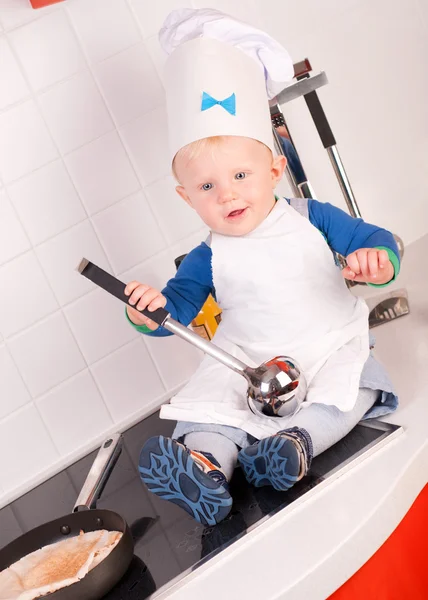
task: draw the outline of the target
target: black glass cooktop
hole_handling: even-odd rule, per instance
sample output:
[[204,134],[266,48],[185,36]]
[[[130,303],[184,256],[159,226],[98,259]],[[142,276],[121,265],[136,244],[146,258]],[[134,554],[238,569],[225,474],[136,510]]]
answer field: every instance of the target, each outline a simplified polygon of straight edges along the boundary
[[[378,421],[370,421],[360,424],[342,440],[313,461],[310,473],[287,492],[278,492],[269,488],[254,488],[247,483],[240,469],[236,469],[231,484],[231,491],[234,501],[232,512],[226,520],[214,527],[204,527],[193,520],[181,509],[149,493],[140,480],[137,469],[140,450],[146,439],[159,434],[169,436],[174,428],[174,422],[161,420],[156,413],[124,432],[123,450],[97,506],[116,511],[127,520],[135,541],[135,554],[129,569],[121,582],[105,596],[105,600],[144,600],[156,591],[192,570],[280,510],[288,506],[315,486],[359,461],[401,428]],[[31,528],[71,512],[77,497],[96,454],[95,451],[4,508],[0,512],[0,548]]]

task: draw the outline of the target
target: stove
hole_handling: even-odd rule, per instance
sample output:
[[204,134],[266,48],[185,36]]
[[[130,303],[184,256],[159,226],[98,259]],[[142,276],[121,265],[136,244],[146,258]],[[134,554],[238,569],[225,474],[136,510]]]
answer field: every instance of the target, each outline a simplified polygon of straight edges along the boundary
[[[159,590],[163,590],[265,521],[278,511],[283,510],[323,481],[337,476],[350,468],[400,433],[401,427],[374,420],[361,422],[342,440],[314,460],[309,474],[287,492],[278,492],[270,488],[254,488],[247,483],[240,469],[236,468],[231,484],[231,493],[234,499],[233,509],[227,519],[214,527],[205,527],[196,522],[180,508],[149,493],[139,478],[137,467],[140,450],[146,440],[153,435],[171,436],[175,422],[160,419],[157,412],[125,432],[122,452],[97,506],[116,511],[127,520],[135,540],[135,554],[128,571],[119,583],[105,596],[104,600],[144,600]],[[93,452],[1,510],[0,515],[0,549],[23,533],[43,523],[71,512],[77,497],[96,454]]]

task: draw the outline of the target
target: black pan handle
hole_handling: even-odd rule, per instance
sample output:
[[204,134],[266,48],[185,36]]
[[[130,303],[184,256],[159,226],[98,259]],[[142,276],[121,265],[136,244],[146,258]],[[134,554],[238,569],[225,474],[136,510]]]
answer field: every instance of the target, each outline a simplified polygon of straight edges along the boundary
[[170,315],[163,307],[151,312],[145,309],[143,310],[136,309],[137,308],[129,303],[129,296],[125,294],[126,285],[115,277],[101,268],[84,258],[81,262],[78,268],[79,272],[100,287],[128,305],[142,313],[145,316],[152,320],[160,326],[163,326],[165,322]]
[[122,450],[123,436],[119,433],[115,433],[105,440],[98,453],[86,479],[72,512],[96,508],[96,503],[100,496],[110,476]]

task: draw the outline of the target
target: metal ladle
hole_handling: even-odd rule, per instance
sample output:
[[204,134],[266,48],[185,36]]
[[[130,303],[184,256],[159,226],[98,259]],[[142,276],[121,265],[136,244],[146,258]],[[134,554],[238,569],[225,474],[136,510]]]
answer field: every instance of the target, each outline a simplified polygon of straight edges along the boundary
[[[204,339],[171,317],[170,313],[162,308],[152,311],[136,309],[142,314],[161,326],[190,343],[245,378],[248,384],[247,399],[249,407],[254,414],[261,413],[266,416],[275,418],[287,416],[294,413],[306,395],[307,384],[304,376],[295,360],[286,356],[279,356],[265,362],[254,368],[247,365],[211,342]],[[126,285],[99,267],[84,258],[77,269],[80,273],[105,290],[135,309],[130,303],[129,298],[124,292]]]

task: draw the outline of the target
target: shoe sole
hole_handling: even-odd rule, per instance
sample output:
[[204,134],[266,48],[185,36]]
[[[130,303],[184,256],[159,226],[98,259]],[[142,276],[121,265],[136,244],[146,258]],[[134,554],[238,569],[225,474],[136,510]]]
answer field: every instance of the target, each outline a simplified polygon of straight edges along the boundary
[[181,507],[196,520],[202,524],[212,526],[223,520],[230,512],[232,505],[232,498],[227,490],[223,485],[216,482],[208,475],[201,470],[188,452],[174,440],[161,436],[148,439],[140,454],[139,469],[140,476],[150,492]]
[[271,486],[280,491],[285,491],[292,487],[298,479],[298,475],[300,471],[300,458],[296,448],[291,441],[280,436],[273,436],[262,440],[258,443],[241,450],[238,455],[238,460],[248,482],[256,487]]

